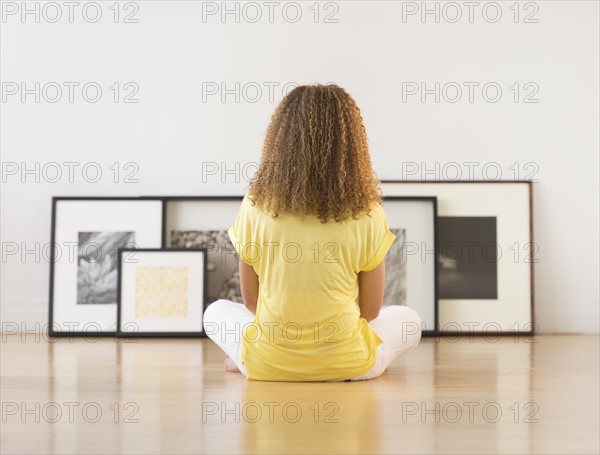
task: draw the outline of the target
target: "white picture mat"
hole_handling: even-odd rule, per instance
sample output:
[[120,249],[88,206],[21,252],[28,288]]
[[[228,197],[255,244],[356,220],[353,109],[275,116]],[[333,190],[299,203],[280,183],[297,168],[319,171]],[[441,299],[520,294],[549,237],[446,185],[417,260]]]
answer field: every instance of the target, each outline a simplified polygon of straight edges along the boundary
[[171,246],[171,230],[188,231],[227,230],[233,225],[241,206],[242,197],[238,200],[195,200],[167,201],[166,208],[166,245]]
[[[414,254],[406,254],[406,290],[407,306],[416,310],[423,322],[423,330],[435,330],[435,269],[436,265],[434,228],[435,224],[434,202],[430,200],[418,201],[389,200],[382,203],[390,229],[397,228],[406,229],[405,242],[410,243],[412,248],[417,248]],[[423,247],[429,252],[422,258]]]
[[116,331],[117,304],[77,304],[78,248],[74,246],[75,256],[71,258],[66,249],[69,244],[78,245],[78,232],[114,231],[118,232],[135,231],[134,243],[140,248],[157,248],[161,246],[162,202],[157,200],[57,200],[56,205],[55,232],[55,242],[62,253],[54,264],[53,313],[53,321],[56,330],[66,332],[87,330],[93,333],[99,329],[106,333]]
[[[436,196],[438,200],[438,216],[458,216],[497,217],[497,242],[501,249],[497,263],[498,285],[498,300],[468,299],[440,299],[438,313],[440,331],[468,331],[470,323],[478,323],[470,330],[481,331],[486,324],[491,334],[499,328],[504,334],[516,331],[527,331],[531,329],[531,263],[524,261],[528,252],[522,248],[530,243],[530,215],[529,188],[527,183],[454,183],[432,182],[416,183],[381,183],[384,196]],[[515,262],[514,252],[509,249],[516,242],[519,248],[519,260]]]
[[[173,251],[158,251],[154,252],[138,251],[131,253],[123,253],[121,265],[121,283],[120,328],[127,333],[133,332],[133,327],[140,332],[203,332],[204,292],[204,269],[205,255],[203,251],[195,250],[190,250],[185,252]],[[136,318],[135,314],[136,276],[136,269],[141,266],[170,266],[177,267],[186,266],[188,270],[188,317],[152,317]]]

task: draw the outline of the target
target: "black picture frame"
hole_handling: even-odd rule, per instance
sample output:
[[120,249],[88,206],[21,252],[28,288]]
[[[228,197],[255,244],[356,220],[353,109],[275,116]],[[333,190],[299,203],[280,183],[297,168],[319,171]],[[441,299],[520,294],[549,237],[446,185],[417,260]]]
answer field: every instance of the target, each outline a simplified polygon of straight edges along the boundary
[[[433,306],[433,329],[422,330],[422,337],[437,337],[439,334],[439,321],[438,317],[439,307],[439,292],[438,288],[439,284],[438,269],[435,265],[435,258],[437,257],[438,239],[437,219],[438,207],[437,197],[433,196],[396,196],[392,195],[388,196],[384,194],[382,200],[383,205],[385,206],[386,201],[411,202],[426,202],[431,203],[433,224],[432,228],[433,232],[433,255],[434,259],[433,270],[433,302],[431,302]],[[390,218],[388,213],[385,215],[390,225]],[[386,280],[388,275],[386,270]]]
[[122,300],[123,280],[123,255],[130,253],[171,253],[202,254],[202,269],[202,313],[203,315],[207,305],[207,248],[201,248],[189,249],[185,248],[119,248],[118,253],[118,265],[119,263],[117,286],[117,331],[116,333],[119,338],[131,339],[138,338],[207,338],[202,322],[202,330],[197,332],[170,332],[138,331],[134,332],[122,330],[122,308],[123,304]]
[[[121,202],[125,201],[140,202],[146,201],[161,202],[161,198],[134,196],[54,196],[51,200],[51,216],[50,245],[53,247],[50,249],[49,266],[48,329],[48,336],[54,338],[67,337],[84,337],[88,338],[111,337],[116,336],[116,305],[115,308],[115,330],[86,331],[80,330],[56,330],[55,309],[56,305],[55,298],[56,285],[55,280],[57,275],[56,270],[57,256],[56,258],[57,233],[58,206],[60,202],[67,201],[108,201]],[[161,205],[161,211],[159,223],[164,219],[164,205]],[[162,236],[162,224],[160,224],[161,234]]]
[[[244,195],[208,196],[164,196],[160,197],[154,196],[148,196],[155,199],[159,198],[163,200],[163,231],[162,248],[173,249],[170,245],[168,238],[169,233],[167,227],[169,223],[168,217],[169,213],[168,204],[176,202],[220,202],[225,201],[229,202],[236,201],[241,203]],[[437,268],[434,267],[433,276],[434,274],[433,291],[433,300],[431,304],[433,307],[433,328],[422,331],[422,336],[427,337],[436,336],[439,334],[438,325],[438,281]],[[436,221],[437,215],[437,198],[429,196],[384,196],[383,201],[416,202],[426,202],[431,204],[432,208],[432,218]],[[437,225],[434,220],[433,228],[434,242],[433,249],[437,248]],[[224,231],[230,227],[225,225],[221,227]]]

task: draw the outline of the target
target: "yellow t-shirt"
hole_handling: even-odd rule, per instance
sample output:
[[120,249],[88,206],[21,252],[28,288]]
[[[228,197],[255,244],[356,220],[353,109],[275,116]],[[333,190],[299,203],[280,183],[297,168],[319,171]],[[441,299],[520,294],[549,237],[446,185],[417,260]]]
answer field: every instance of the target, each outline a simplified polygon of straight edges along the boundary
[[247,369],[247,379],[274,381],[321,381],[349,379],[367,373],[375,363],[377,346],[383,342],[360,314],[358,302],[358,272],[370,271],[380,264],[396,237],[389,229],[381,204],[374,204],[369,215],[363,214],[356,220],[350,219],[340,223],[333,220],[323,223],[314,215],[302,217],[281,214],[276,218],[254,206],[246,193],[235,221],[228,231],[231,240],[241,259],[253,267],[259,278],[259,293],[255,318],[242,334],[241,360]]

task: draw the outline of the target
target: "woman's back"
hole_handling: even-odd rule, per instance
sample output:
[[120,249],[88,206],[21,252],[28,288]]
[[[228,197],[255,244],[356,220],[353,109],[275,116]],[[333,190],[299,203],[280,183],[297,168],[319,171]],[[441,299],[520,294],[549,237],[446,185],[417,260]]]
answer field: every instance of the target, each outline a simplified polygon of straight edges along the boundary
[[315,216],[280,215],[276,218],[254,206],[246,194],[235,222],[228,232],[241,259],[253,267],[259,278],[259,292],[254,323],[247,330],[243,337],[242,360],[246,366],[249,379],[308,380],[334,380],[358,376],[369,370],[375,361],[376,348],[380,341],[376,334],[360,316],[358,301],[358,272],[371,270],[380,263],[396,236],[389,230],[381,204],[373,204],[370,213],[341,222],[330,221],[323,223]]

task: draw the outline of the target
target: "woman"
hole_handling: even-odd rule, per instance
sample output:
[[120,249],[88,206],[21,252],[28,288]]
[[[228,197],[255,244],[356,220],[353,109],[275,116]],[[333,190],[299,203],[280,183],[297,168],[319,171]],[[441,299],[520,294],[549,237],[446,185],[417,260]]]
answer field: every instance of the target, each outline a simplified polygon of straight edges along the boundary
[[338,85],[299,86],[288,94],[277,107],[267,131],[259,168],[244,197],[236,220],[227,232],[239,256],[239,273],[243,304],[221,299],[214,302],[207,308],[204,317],[205,332],[227,353],[226,369],[243,373],[247,379],[274,381],[333,381],[370,379],[381,375],[392,361],[418,344],[421,336],[421,321],[416,311],[404,306],[387,306],[382,309],[385,278],[384,258],[396,236],[389,230],[382,206],[380,183],[372,168],[365,129],[359,109],[352,97]]

